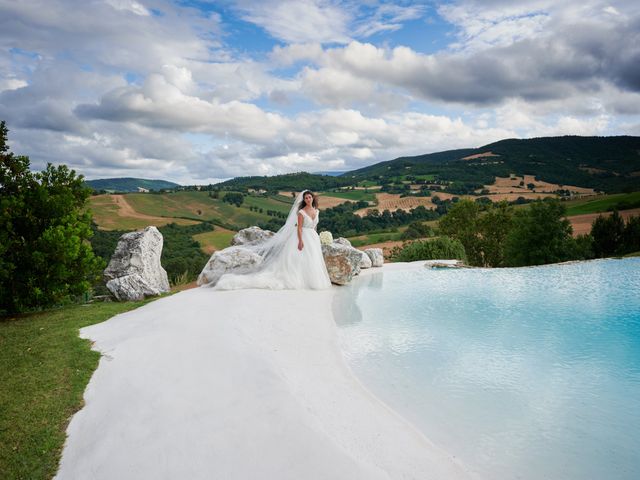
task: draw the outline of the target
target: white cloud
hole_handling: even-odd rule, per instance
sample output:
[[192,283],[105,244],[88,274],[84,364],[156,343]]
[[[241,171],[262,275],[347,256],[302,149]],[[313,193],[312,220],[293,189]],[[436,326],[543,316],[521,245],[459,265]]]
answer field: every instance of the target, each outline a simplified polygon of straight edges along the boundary
[[348,28],[350,17],[348,13],[338,6],[326,1],[318,0],[242,0],[238,2],[238,6],[245,20],[261,26],[275,38],[292,43],[305,43],[309,42],[328,43],[343,43],[349,41]]

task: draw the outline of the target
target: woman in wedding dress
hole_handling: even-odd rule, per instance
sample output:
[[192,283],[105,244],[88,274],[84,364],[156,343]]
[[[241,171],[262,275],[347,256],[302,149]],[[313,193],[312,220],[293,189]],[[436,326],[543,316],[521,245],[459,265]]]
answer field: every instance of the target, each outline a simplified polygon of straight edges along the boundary
[[262,256],[263,260],[256,269],[246,273],[236,274],[231,273],[223,275],[213,287],[217,290],[228,290],[248,288],[283,289],[325,289],[331,286],[330,280],[323,257],[319,236],[316,230],[319,220],[319,212],[315,195],[306,189],[297,196],[284,225],[275,235],[262,244],[247,247]]

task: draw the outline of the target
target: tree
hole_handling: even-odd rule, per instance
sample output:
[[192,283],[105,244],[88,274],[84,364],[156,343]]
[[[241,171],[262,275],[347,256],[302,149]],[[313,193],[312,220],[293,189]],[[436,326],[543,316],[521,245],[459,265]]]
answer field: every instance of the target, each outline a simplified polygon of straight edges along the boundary
[[620,253],[625,227],[624,221],[616,209],[612,214],[606,217],[599,215],[592,224],[591,235],[593,238],[593,249],[596,257],[605,257]]
[[566,208],[558,199],[547,198],[543,200],[532,202],[528,209],[519,210],[514,216],[513,225],[506,239],[505,246],[505,262],[507,266],[515,266],[538,265],[570,260],[575,252],[575,242],[572,237],[572,228],[570,222],[565,218]]
[[49,306],[74,296],[83,294],[90,290],[92,283],[98,280],[105,265],[103,260],[95,256],[88,240],[92,234],[91,225],[91,215],[83,210],[92,190],[83,186],[83,175],[78,176],[65,165],[55,166],[48,164],[45,170],[39,173],[31,173],[29,157],[12,155],[7,144],[8,131],[4,122],[0,122],[0,310],[13,313],[39,307]]
[[478,224],[481,210],[480,206],[472,201],[466,199],[457,202],[439,222],[439,228],[441,233],[461,242],[464,247],[468,260],[471,265],[483,266],[482,250],[479,233],[479,229]]
[[478,219],[478,227],[481,239],[481,248],[484,266],[495,267],[504,266],[504,247],[505,241],[512,227],[513,221],[513,207],[509,205],[505,200],[494,205],[488,206],[487,211]]

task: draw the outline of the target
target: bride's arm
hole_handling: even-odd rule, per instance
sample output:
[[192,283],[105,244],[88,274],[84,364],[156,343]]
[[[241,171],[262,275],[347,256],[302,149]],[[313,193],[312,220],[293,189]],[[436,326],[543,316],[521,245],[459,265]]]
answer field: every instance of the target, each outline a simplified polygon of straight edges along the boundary
[[298,250],[302,250],[304,246],[302,238],[302,233],[303,223],[304,219],[302,213],[298,212],[297,218],[298,218],[297,226],[298,246]]

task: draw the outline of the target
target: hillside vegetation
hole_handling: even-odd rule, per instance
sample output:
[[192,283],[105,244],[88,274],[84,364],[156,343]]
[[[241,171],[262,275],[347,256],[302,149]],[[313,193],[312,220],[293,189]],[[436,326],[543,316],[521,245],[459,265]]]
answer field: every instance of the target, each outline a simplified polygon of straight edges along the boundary
[[565,136],[527,139],[512,139],[504,140],[473,149],[454,150],[410,157],[403,157],[373,165],[346,173],[342,176],[353,180],[384,179],[405,175],[433,175],[438,179],[453,182],[465,182],[485,185],[493,182],[494,176],[505,177],[513,173],[534,175],[541,180],[562,185],[574,185],[593,188],[605,192],[640,191],[640,137],[625,136],[605,137],[589,137]]
[[154,190],[159,191],[165,189],[172,189],[180,186],[178,184],[173,182],[162,180],[157,180],[134,178],[126,177],[128,178],[116,178],[89,180],[85,180],[85,185],[96,191],[119,192],[139,192],[139,187],[148,190]]

